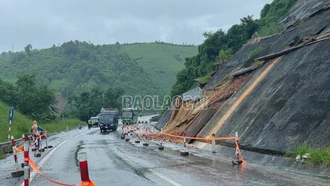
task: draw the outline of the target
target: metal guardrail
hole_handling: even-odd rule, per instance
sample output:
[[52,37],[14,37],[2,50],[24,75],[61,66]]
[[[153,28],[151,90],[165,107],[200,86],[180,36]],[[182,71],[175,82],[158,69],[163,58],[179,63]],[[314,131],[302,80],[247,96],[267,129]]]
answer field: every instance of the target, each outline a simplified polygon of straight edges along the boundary
[[[12,147],[11,149],[12,145],[12,142],[10,141],[6,142],[4,142],[0,143],[0,149],[2,149],[2,150],[5,154],[8,153],[12,152]],[[16,141],[15,139],[15,144],[18,145],[22,144],[23,142],[23,140],[21,139],[17,139]]]
[[[0,143],[0,150],[2,150],[5,154],[13,152],[12,151],[12,142],[10,141],[6,142],[4,142]],[[15,142],[16,146],[18,146],[22,144],[23,143],[23,139],[21,137],[20,139],[16,139]],[[57,133],[53,133],[51,134],[47,134],[47,137],[49,137]]]

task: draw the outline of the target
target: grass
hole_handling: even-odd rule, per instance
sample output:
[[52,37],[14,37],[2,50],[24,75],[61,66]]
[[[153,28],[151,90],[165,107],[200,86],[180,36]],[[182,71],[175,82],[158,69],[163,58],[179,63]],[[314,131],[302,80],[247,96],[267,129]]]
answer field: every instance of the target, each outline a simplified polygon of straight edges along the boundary
[[51,123],[39,124],[39,128],[40,127],[47,130],[47,133],[53,133],[62,131],[66,131],[67,129],[67,125],[69,130],[75,128],[79,126],[79,124],[86,124],[86,123],[81,121],[77,119],[65,119],[64,122],[60,121],[55,121]]
[[0,149],[0,159],[4,159],[5,157],[5,155],[2,149]]
[[283,31],[284,31],[284,25],[282,24],[273,24],[267,27],[262,27],[262,29],[260,29],[258,33],[259,33],[259,36],[268,36],[279,33]]
[[[14,114],[14,119],[12,123],[11,131],[11,135],[16,139],[17,139],[21,138],[24,133],[30,133],[30,128],[32,125],[32,120],[31,120],[27,117],[21,114],[17,111],[15,109]],[[38,125],[42,128],[47,130],[47,133],[52,133],[61,131],[65,131],[67,125],[70,129],[76,127],[83,122],[77,119],[65,119],[63,123],[63,121],[55,121],[51,123],[40,123],[39,121]],[[0,142],[4,142],[8,141],[8,127],[9,129],[8,120],[8,116],[9,106],[4,104],[1,101],[0,104]]]
[[203,84],[208,82],[211,78],[211,76],[209,75],[201,77],[200,77],[195,80],[198,81],[198,82]]
[[184,68],[185,58],[197,55],[198,51],[197,46],[188,46],[172,45],[156,43],[145,43],[142,44],[121,45],[121,51],[126,53],[131,56],[132,59],[137,59],[138,64],[144,69],[144,73],[146,73],[150,75],[152,81],[156,84],[160,85],[160,87],[164,88],[164,93],[167,94],[169,93],[172,86],[175,82],[177,73]]
[[254,67],[259,67],[264,64],[264,61],[256,60],[258,61],[256,61],[251,65]]
[[263,49],[263,48],[259,46],[260,47],[255,48],[254,50],[249,53],[249,59],[251,59],[257,56]]
[[307,153],[309,153],[310,154],[308,159],[306,160],[308,161],[315,164],[321,164],[327,166],[329,166],[330,164],[330,148],[320,149],[315,149],[308,145],[305,145],[301,144],[296,147],[293,152],[290,156],[293,158],[295,158],[299,155],[303,155]]

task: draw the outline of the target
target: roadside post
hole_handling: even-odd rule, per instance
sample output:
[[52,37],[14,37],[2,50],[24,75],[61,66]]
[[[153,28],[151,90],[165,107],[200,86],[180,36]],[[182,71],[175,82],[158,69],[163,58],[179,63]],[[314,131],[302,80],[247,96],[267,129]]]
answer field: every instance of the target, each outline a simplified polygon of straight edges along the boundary
[[122,130],[121,139],[125,139],[125,132],[124,123],[122,126]]
[[236,148],[235,155],[236,161],[240,160],[239,159],[239,153],[237,147],[238,142],[237,144],[238,140],[238,132],[235,132],[236,139],[235,140],[235,148],[236,146],[235,150]]
[[163,129],[161,127],[160,141],[160,146],[157,148],[160,150],[164,150],[163,141],[163,134],[162,133]]
[[135,126],[136,124],[135,129],[136,131],[139,130],[139,125],[137,121],[136,123]]
[[241,157],[240,150],[238,144],[238,132],[235,132],[235,137],[236,135],[235,142],[235,147],[236,145],[235,152],[235,160],[232,161],[233,166],[234,165],[238,165],[242,164],[243,161]]
[[127,126],[126,129],[127,134],[125,136],[125,140],[127,143],[130,139],[129,134],[130,134],[129,129]]
[[186,131],[183,132],[184,139],[183,137],[184,146],[184,150],[179,153],[183,156],[187,156],[189,153],[186,149]]
[[27,134],[22,135],[24,136],[24,186],[29,186],[30,173],[29,162],[29,142],[28,144],[29,138]]
[[14,116],[14,107],[12,106],[11,105],[9,110],[8,117],[8,121],[9,125],[8,132],[8,141],[12,140],[11,139],[11,135],[10,135],[12,124],[12,123]]
[[11,136],[12,143],[12,147],[14,156],[15,166],[15,170],[17,171],[11,172],[12,177],[20,177],[24,175],[24,171],[22,170],[20,170],[18,163],[17,156],[17,152],[14,138],[15,137]]
[[46,147],[43,147],[47,149],[49,148],[53,148],[53,146],[51,145],[48,146],[48,140],[47,131],[45,131],[45,132],[44,136],[45,134]]
[[145,132],[145,140],[146,140],[144,144],[143,142],[143,146],[149,146],[148,141],[148,130],[146,127]]
[[215,140],[214,137],[215,139],[215,134],[212,134],[212,139],[213,137],[212,142],[212,153],[216,153],[216,149],[215,146],[216,148],[215,144]]
[[36,148],[35,152],[34,157],[41,157],[41,152],[40,148],[41,140],[41,135],[40,134],[36,136],[35,145],[36,143]]
[[86,152],[79,152],[78,156],[80,171],[81,178],[81,182],[80,186],[95,186],[95,184],[90,180],[89,176],[88,165]]
[[136,137],[135,143],[140,143],[140,139],[138,134],[138,130],[135,130],[134,133],[135,139]]

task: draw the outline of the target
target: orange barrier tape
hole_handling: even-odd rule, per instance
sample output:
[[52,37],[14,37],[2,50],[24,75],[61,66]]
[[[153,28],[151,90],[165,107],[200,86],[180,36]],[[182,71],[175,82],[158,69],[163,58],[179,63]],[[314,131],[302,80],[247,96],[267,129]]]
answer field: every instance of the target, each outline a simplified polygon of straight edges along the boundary
[[188,139],[203,140],[234,140],[237,138],[234,136],[229,137],[225,137],[209,138],[198,137],[180,136],[174,135],[166,133],[161,132],[159,133],[155,133],[158,135],[162,134],[166,136],[174,137],[183,139],[184,138]]
[[[56,181],[51,179],[52,178],[49,178],[41,173],[41,172],[34,162],[29,158],[24,158],[25,163],[27,161],[29,161],[29,163],[34,170],[43,177],[49,181],[55,184],[63,186],[75,186],[72,184],[66,184],[59,182]],[[24,154],[24,151],[18,148],[15,148],[17,152],[18,151],[20,153]],[[94,182],[93,184],[95,185]]]
[[43,136],[44,137],[47,135],[44,134],[42,135],[37,136],[33,143],[29,146],[29,148],[34,146],[37,142],[37,141],[40,137],[41,140]]
[[19,148],[16,147],[15,150],[20,153],[24,154],[24,151]]
[[236,148],[240,156],[240,158],[244,163],[244,160],[241,154],[240,149],[238,144],[238,140],[235,140]]
[[42,174],[41,172],[34,162],[29,158],[29,163],[34,170],[40,175],[49,181],[55,184],[63,186],[74,186],[74,184],[66,184],[59,182],[56,181],[51,179],[51,178],[48,177]]
[[24,142],[23,144],[17,147],[16,148],[16,149],[20,149],[24,147]]
[[[87,182],[83,182],[77,185],[73,184],[67,184],[56,181],[48,177],[43,174],[42,173],[37,166],[33,160],[29,158],[24,158],[24,162],[26,162],[28,161],[30,166],[31,166],[34,171],[49,181],[57,185],[64,186],[95,186],[95,184],[90,180]],[[24,146],[24,142],[21,146],[13,148],[18,152],[24,154],[24,151],[19,148],[22,148]],[[36,143],[36,142],[39,137],[37,137],[34,143]]]
[[[211,138],[195,137],[185,136],[187,137],[175,135],[167,133],[162,132],[156,133],[151,132],[147,132],[147,133],[154,135],[159,135],[163,134],[163,135],[172,137],[184,139],[183,138],[189,139],[202,140],[208,141],[211,140],[235,140],[236,138],[236,136],[222,137]],[[137,130],[134,132],[141,133],[146,133],[146,132],[146,131]]]
[[[183,139],[184,138],[189,139],[202,140],[206,141],[215,140],[235,140],[236,148],[239,154],[241,160],[244,162],[244,160],[241,154],[240,149],[238,143],[238,137],[234,136],[224,137],[208,138],[198,137],[180,136],[175,135],[167,133],[162,132],[154,133],[150,131],[146,131],[136,130],[135,133],[147,133],[153,135],[162,135],[162,134],[166,136],[174,137],[175,138],[179,138]],[[139,138],[138,134],[137,137]]]

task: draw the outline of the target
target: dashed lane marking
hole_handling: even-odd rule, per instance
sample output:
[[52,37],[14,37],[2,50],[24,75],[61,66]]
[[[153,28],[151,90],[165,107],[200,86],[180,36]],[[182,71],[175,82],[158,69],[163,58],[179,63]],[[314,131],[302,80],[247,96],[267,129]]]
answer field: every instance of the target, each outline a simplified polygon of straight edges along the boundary
[[182,186],[182,185],[165,176],[160,173],[159,172],[152,169],[149,169],[149,171],[150,171],[163,179],[175,186]]
[[[40,169],[51,156],[58,148],[68,141],[68,139],[63,141],[58,145],[51,151],[47,154],[46,155],[40,162],[38,168]],[[30,180],[29,182],[31,183],[33,179],[36,175],[37,173],[34,171],[30,173]],[[86,133],[86,132],[79,134],[69,139],[71,139],[71,140],[76,138]],[[24,186],[24,180],[23,183],[22,182],[21,186]]]

